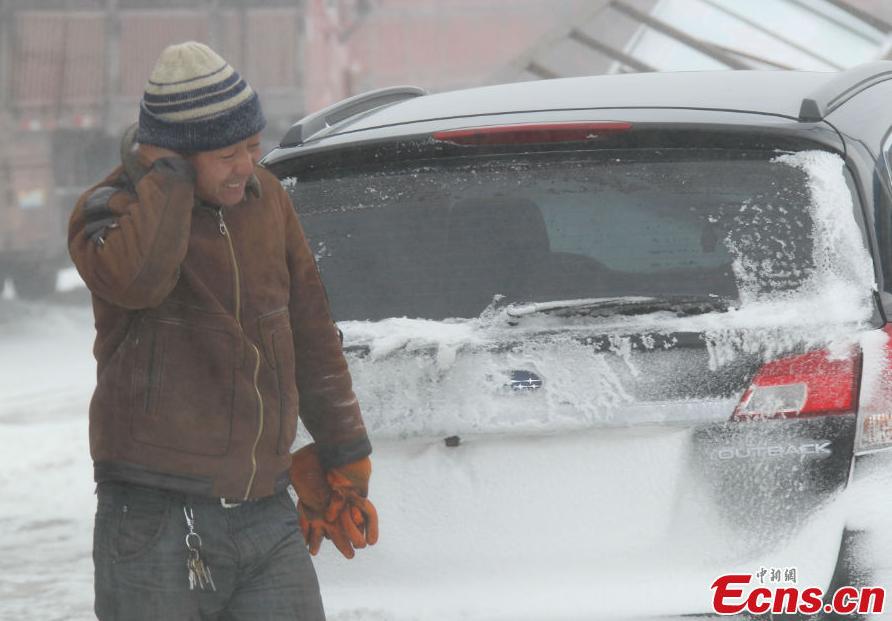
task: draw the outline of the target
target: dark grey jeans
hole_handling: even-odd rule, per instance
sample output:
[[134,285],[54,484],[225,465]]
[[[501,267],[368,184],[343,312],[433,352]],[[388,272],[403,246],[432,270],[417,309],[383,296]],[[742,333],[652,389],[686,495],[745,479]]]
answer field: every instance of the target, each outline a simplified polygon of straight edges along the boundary
[[227,509],[210,499],[190,502],[195,517],[195,529],[202,539],[201,557],[211,570],[217,592],[190,591],[187,572],[186,523],[183,511],[184,498],[161,490],[119,483],[102,483],[97,487],[98,503],[94,530],[95,610],[100,621],[189,621],[208,620],[231,621],[324,621],[324,615],[316,573],[300,532],[297,514],[293,501],[286,491],[262,500]]

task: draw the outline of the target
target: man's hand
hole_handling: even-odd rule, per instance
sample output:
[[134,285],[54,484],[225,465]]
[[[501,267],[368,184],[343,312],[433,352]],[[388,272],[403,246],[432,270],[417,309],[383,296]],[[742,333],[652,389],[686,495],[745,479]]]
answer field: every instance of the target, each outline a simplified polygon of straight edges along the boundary
[[[321,466],[315,444],[311,444],[302,448],[293,455],[290,471],[291,480],[299,499],[298,506],[302,533],[312,555],[317,555],[323,538],[328,538],[346,558],[351,559],[355,556],[354,548],[362,548],[377,542],[377,514],[370,502],[365,500],[366,505],[346,500],[349,494],[352,499],[352,492],[344,488],[334,491],[329,484],[329,476],[341,469],[333,469],[327,475]],[[366,476],[364,490],[368,488],[368,476]],[[340,481],[340,475],[335,474],[334,478]],[[352,471],[349,465],[341,467]],[[373,527],[368,526],[373,519]],[[365,513],[359,507],[364,506]],[[366,515],[374,516],[366,519]],[[370,465],[366,469],[370,472]]]
[[133,123],[123,133],[120,146],[120,157],[125,172],[135,186],[152,167],[156,160],[167,157],[183,157],[182,155],[169,149],[154,145],[137,143],[136,138],[138,131],[138,123]]
[[151,167],[155,160],[167,157],[182,157],[182,155],[172,150],[154,145],[144,144],[138,144],[137,153],[141,163],[147,167]]

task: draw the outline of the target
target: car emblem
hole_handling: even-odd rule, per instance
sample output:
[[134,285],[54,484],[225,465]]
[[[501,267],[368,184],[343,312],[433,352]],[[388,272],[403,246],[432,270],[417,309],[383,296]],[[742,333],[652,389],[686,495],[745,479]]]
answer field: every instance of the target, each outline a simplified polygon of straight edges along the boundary
[[535,390],[541,388],[543,384],[543,380],[537,375],[529,371],[521,370],[512,370],[509,385],[511,389],[518,392]]
[[790,456],[823,458],[833,454],[831,441],[820,441],[802,444],[744,446],[740,447],[725,446],[711,451],[713,457],[722,460],[752,459],[786,457]]

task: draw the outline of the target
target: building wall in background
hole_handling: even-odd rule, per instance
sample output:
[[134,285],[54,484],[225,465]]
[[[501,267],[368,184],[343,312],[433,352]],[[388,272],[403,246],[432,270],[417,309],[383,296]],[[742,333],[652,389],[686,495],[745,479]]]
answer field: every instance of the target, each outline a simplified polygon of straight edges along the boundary
[[349,95],[376,88],[401,84],[418,85],[433,92],[484,84],[540,38],[585,10],[591,4],[586,0],[449,0],[380,0],[332,2],[328,0],[307,0],[307,38],[306,42],[307,110],[313,111]]

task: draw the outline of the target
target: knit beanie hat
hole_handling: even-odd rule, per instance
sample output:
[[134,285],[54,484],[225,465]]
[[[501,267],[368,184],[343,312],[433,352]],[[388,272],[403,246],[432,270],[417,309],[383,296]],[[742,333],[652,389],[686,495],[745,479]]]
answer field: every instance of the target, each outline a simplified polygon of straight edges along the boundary
[[155,145],[183,153],[214,150],[234,144],[262,130],[266,123],[257,94],[224,59],[206,45],[194,41],[168,46],[161,54],[152,72],[140,103],[139,126],[137,137],[139,143]]

